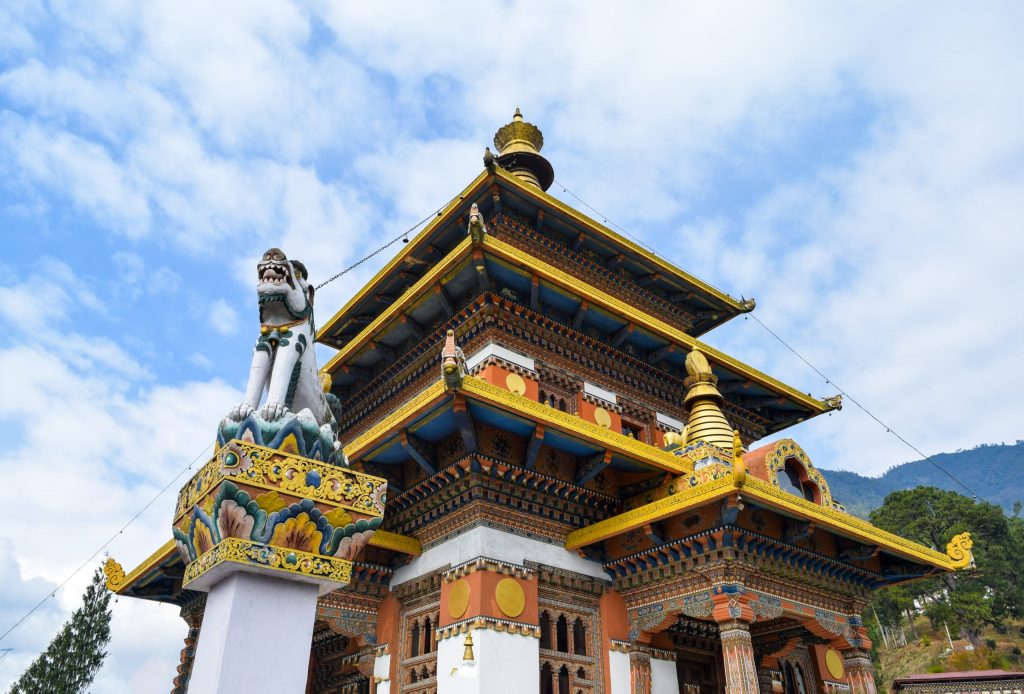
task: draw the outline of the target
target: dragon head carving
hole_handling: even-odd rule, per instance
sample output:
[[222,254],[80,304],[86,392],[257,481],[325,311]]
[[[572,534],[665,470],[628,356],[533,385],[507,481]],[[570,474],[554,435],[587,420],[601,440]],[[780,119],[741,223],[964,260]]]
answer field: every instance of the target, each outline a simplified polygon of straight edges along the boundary
[[308,282],[308,274],[304,264],[297,260],[289,260],[279,248],[271,248],[264,253],[262,259],[257,265],[258,282],[257,287],[260,309],[260,319],[262,323],[281,323],[309,317],[312,312],[314,289]]

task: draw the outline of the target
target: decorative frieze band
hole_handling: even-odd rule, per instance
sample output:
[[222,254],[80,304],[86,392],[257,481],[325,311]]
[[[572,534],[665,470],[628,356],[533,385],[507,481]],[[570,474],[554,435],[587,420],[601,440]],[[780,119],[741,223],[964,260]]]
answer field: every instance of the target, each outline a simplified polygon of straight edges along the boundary
[[442,575],[445,582],[450,582],[456,580],[476,571],[485,570],[522,579],[527,579],[533,576],[535,570],[530,568],[503,561],[485,557],[478,557],[451,568]]
[[643,653],[654,659],[670,661],[675,661],[677,656],[676,652],[652,647],[643,644],[633,643],[628,641],[610,640],[610,650],[616,652],[627,653],[638,652]]
[[534,637],[539,639],[541,634],[540,627],[535,625],[486,616],[479,616],[464,620],[442,628],[435,630],[435,636],[438,641],[460,635],[475,629],[488,629],[504,633],[517,634]]

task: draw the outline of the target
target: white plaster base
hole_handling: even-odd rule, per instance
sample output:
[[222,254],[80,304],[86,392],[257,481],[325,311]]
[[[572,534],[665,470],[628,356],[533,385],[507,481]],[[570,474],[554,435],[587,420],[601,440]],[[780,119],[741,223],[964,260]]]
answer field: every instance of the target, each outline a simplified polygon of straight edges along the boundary
[[375,658],[373,675],[375,680],[379,680],[376,686],[376,694],[390,694],[390,673],[391,657],[389,653]]
[[301,692],[305,691],[318,594],[317,585],[238,571],[218,583],[209,590],[189,688],[190,694],[232,694],[236,692]]
[[427,550],[407,564],[396,571],[391,581],[393,587],[433,571],[446,565],[455,566],[479,557],[486,557],[521,565],[528,559],[532,561],[602,579],[610,578],[599,563],[583,559],[579,554],[554,545],[488,527],[476,527]]
[[629,654],[620,651],[608,650],[609,670],[609,676],[611,687],[611,694],[631,694],[631,675]]
[[475,664],[468,666],[463,662],[465,634],[457,634],[439,642],[437,654],[437,694],[539,694],[539,637],[505,633],[487,629],[473,629],[471,633],[474,644]]
[[675,661],[670,660],[656,659],[652,657],[650,661],[652,682],[652,694],[679,694],[680,691],[677,670]]

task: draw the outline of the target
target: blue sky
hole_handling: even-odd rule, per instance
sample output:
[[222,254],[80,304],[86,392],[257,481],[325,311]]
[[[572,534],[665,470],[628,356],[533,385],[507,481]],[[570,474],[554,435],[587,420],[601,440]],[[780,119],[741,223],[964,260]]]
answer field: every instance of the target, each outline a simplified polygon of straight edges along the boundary
[[[314,281],[328,277],[447,201],[479,172],[482,149],[518,105],[542,130],[558,180],[670,260],[732,294],[758,298],[758,316],[926,453],[1022,438],[1021,283],[1016,279],[1024,253],[1020,200],[1024,198],[1024,58],[1017,34],[1024,12],[1013,3],[934,3],[649,4],[645,14],[617,4],[454,3],[443,12],[413,3],[98,2],[87,11],[67,3],[24,0],[0,6],[0,232],[7,244],[0,262],[0,308],[8,328],[0,339],[0,420],[7,434],[0,470],[19,498],[19,512],[0,529],[0,622],[3,629],[86,557],[211,440],[217,420],[240,398],[255,323],[253,260],[274,244],[307,263]],[[154,691],[169,685],[184,629],[173,608],[119,601],[111,657],[96,692]],[[914,456],[861,413],[849,408],[790,430],[819,466],[877,474]],[[749,319],[709,334],[709,342],[806,391],[828,396],[832,390]],[[15,677],[52,635],[81,593],[84,572],[2,645],[16,650],[0,662],[0,687]],[[172,500],[164,497],[110,548],[127,568],[167,538]],[[317,295],[321,322],[388,258],[385,254]]]

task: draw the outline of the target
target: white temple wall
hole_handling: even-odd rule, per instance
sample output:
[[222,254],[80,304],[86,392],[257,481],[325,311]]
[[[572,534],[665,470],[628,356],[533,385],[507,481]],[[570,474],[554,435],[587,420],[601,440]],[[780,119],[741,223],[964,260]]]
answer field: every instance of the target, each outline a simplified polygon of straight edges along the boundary
[[375,658],[373,675],[375,680],[379,680],[376,687],[376,694],[390,694],[390,676],[391,654],[385,654]]
[[610,694],[631,694],[631,678],[629,654],[619,651],[609,649],[608,653],[609,675],[611,690]]
[[669,660],[659,659],[652,657],[650,661],[652,684],[652,690],[651,694],[679,694],[680,691],[675,661]]
[[472,636],[475,662],[469,666],[463,661],[465,634],[456,634],[438,643],[437,683],[438,694],[539,694],[539,639],[533,636],[501,632],[491,629],[475,629],[470,632]]
[[555,545],[487,527],[476,527],[429,549],[406,565],[398,569],[392,578],[391,586],[396,586],[447,565],[455,566],[479,557],[485,557],[522,565],[527,560],[603,579],[609,578],[599,563],[585,560],[576,553]]

